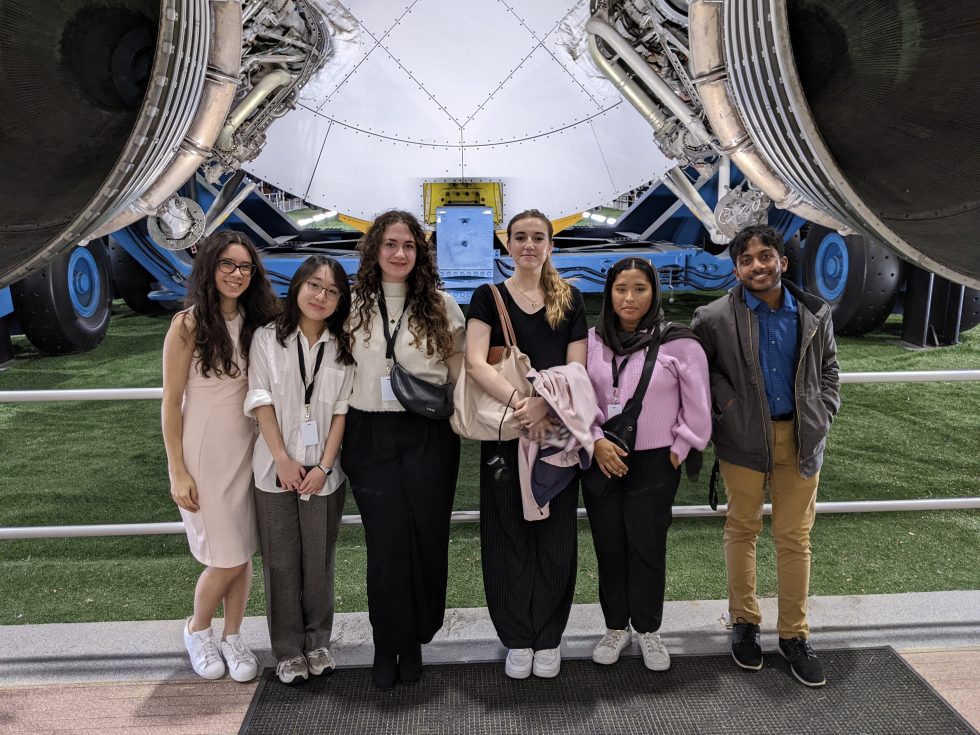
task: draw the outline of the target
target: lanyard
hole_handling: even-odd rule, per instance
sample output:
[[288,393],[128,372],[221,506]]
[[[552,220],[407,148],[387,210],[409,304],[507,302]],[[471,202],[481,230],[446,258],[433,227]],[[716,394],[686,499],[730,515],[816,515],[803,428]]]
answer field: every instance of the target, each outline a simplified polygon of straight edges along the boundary
[[621,362],[617,365],[615,353],[612,356],[611,363],[612,377],[613,397],[614,403],[619,403],[619,379],[622,371],[631,357],[633,353],[629,353],[623,358]]
[[378,294],[378,306],[382,320],[384,333],[386,341],[386,358],[388,362],[388,370],[390,374],[392,363],[394,360],[394,348],[396,339],[402,323],[402,318],[405,312],[404,308],[398,319],[394,332],[392,333],[389,328],[389,321],[385,298],[383,292]]
[[301,342],[301,337],[297,334],[297,350],[301,377],[304,388],[304,398],[305,420],[309,420],[310,414],[309,407],[315,385],[315,378],[321,366],[324,353],[325,343],[321,342],[311,377],[309,383],[307,383],[306,370],[304,352]]

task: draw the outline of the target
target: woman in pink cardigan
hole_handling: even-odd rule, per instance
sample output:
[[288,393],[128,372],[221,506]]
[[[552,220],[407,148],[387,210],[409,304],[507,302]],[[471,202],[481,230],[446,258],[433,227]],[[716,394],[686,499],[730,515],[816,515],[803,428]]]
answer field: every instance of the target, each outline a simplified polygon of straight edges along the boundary
[[[595,328],[589,331],[587,370],[596,393],[601,417],[592,429],[596,441],[593,460],[605,476],[619,478],[602,496],[583,490],[598,561],[600,603],[608,630],[593,651],[593,661],[606,665],[615,663],[631,639],[631,628],[636,631],[646,667],[657,672],[670,668],[670,657],[658,634],[662,619],[665,589],[667,533],[672,521],[672,504],[680,481],[680,466],[691,450],[703,450],[709,441],[711,429],[709,377],[706,355],[690,329],[664,322],[658,273],[646,260],[627,257],[612,266],[606,278],[602,308]],[[639,414],[634,451],[630,454],[603,437],[601,423],[620,412],[637,388],[647,350],[660,344],[656,362]]]

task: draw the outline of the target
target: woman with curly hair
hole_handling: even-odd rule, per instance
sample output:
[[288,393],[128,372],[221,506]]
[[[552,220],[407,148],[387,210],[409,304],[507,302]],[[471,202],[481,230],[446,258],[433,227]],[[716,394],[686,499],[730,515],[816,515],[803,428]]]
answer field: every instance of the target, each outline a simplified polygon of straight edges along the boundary
[[[518,439],[503,442],[485,441],[481,444],[480,480],[481,558],[489,614],[502,643],[509,649],[504,670],[510,678],[556,677],[560,670],[560,642],[571,610],[577,566],[577,480],[566,487],[549,502],[550,517],[532,522],[524,519],[518,470]],[[507,227],[507,249],[514,262],[514,273],[498,287],[516,336],[518,346],[528,357],[533,368],[539,371],[574,362],[585,364],[588,330],[582,293],[562,279],[549,258],[553,248],[552,223],[542,212],[533,209],[514,215]],[[552,419],[545,399],[536,396],[515,400],[514,387],[487,362],[489,349],[506,345],[494,296],[488,284],[475,289],[467,314],[466,357],[468,374],[490,395],[515,408],[514,414],[533,441],[549,433]],[[501,460],[509,471],[501,472]]]
[[[164,341],[162,423],[172,496],[180,509],[192,554],[205,566],[195,589],[193,614],[184,625],[184,640],[195,672],[208,680],[222,677],[226,666],[233,679],[247,682],[257,674],[257,661],[239,634],[252,582],[251,557],[259,547],[253,498],[251,460],[255,423],[242,413],[247,387],[248,357],[254,331],[271,320],[276,314],[276,303],[257,250],[245,234],[226,230],[209,237],[195,259],[188,290],[187,309],[176,314]],[[224,607],[223,634],[219,645],[212,636],[211,621],[221,603]]]
[[416,218],[405,211],[389,211],[376,218],[359,246],[361,259],[356,281],[350,329],[356,365],[341,458],[364,523],[368,559],[367,594],[375,647],[373,678],[379,689],[419,681],[422,669],[421,645],[429,642],[443,623],[447,582],[449,526],[459,463],[460,443],[447,420],[426,418],[406,410],[391,391],[387,350],[390,335],[398,364],[418,377],[440,385],[457,378],[461,364],[464,330],[463,314],[451,296],[440,288],[434,252]]

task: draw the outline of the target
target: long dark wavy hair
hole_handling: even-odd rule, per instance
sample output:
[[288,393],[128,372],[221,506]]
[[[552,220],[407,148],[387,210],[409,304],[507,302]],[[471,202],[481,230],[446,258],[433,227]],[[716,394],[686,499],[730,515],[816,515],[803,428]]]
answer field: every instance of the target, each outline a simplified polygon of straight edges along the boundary
[[243,364],[247,370],[250,345],[255,330],[273,320],[278,312],[276,299],[272,291],[260,256],[254,244],[246,234],[231,230],[224,230],[213,234],[205,240],[195,259],[190,278],[185,306],[194,307],[193,314],[195,323],[194,344],[200,372],[205,377],[238,376],[240,371],[235,359],[235,349],[221,311],[221,302],[215,279],[219,261],[230,245],[239,244],[246,248],[256,268],[245,290],[238,299],[239,310],[244,314],[240,337],[240,352]]
[[337,341],[338,358],[341,363],[347,365],[354,364],[349,333],[345,329],[345,323],[350,313],[352,300],[347,274],[336,259],[322,255],[312,255],[299,266],[290,283],[284,302],[282,311],[276,320],[276,333],[278,342],[285,348],[285,339],[297,329],[301,314],[298,304],[298,296],[305,283],[316,271],[325,266],[329,268],[336,287],[341,294],[334,311],[325,321],[325,328]]
[[406,302],[412,306],[407,326],[414,337],[413,345],[421,350],[425,339],[427,356],[437,353],[442,360],[453,354],[455,348],[443,297],[439,291],[441,284],[436,266],[434,249],[428,241],[418,220],[409,212],[394,210],[383,213],[376,219],[358,245],[361,257],[356,280],[353,290],[357,307],[351,330],[353,334],[364,328],[366,341],[371,338],[371,324],[378,296],[382,289],[382,272],[377,258],[388,226],[400,223],[408,228],[415,242],[417,260],[406,280],[407,289]]

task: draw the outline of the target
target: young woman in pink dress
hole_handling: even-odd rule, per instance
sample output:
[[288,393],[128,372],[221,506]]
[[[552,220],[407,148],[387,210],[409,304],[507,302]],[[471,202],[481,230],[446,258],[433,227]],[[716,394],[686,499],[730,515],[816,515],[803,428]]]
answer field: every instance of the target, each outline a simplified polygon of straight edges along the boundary
[[[187,308],[175,316],[164,341],[162,423],[172,497],[179,507],[192,553],[205,567],[196,584],[193,615],[184,624],[184,640],[195,672],[208,680],[222,677],[227,669],[234,680],[248,681],[257,675],[257,661],[239,634],[251,586],[252,572],[251,557],[259,547],[252,491],[252,447],[255,436],[255,422],[244,415],[249,347],[254,331],[274,318],[277,305],[255,246],[244,234],[227,230],[209,237],[196,257],[188,290]],[[219,643],[212,637],[211,622],[220,604],[224,607],[223,635]]]

